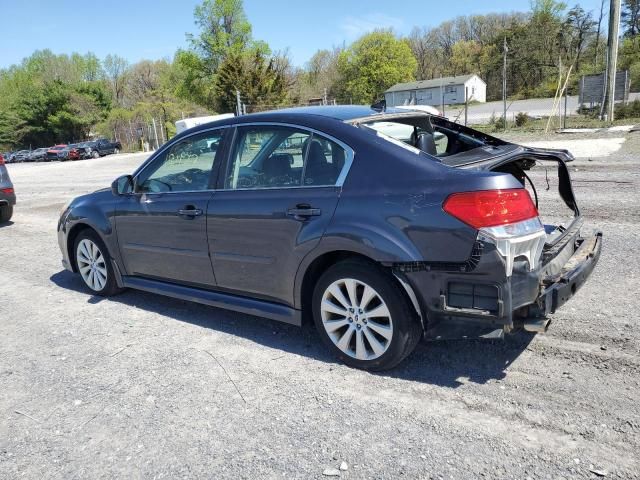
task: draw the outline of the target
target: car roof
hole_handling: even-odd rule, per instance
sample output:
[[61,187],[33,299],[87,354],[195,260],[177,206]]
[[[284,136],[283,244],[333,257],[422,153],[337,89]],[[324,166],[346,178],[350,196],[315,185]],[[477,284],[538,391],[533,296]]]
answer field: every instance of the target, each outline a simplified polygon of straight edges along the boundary
[[347,121],[364,117],[381,115],[387,113],[401,113],[404,111],[393,108],[388,108],[384,110],[375,109],[370,106],[358,105],[344,105],[336,106],[328,105],[326,106],[310,106],[287,108],[279,110],[271,111],[253,115],[259,116],[264,115],[272,115],[276,116],[281,115],[299,114],[316,115],[332,118],[343,121]]
[[219,126],[240,125],[255,122],[266,122],[299,123],[303,125],[311,126],[329,121],[336,121],[342,123],[346,123],[358,121],[369,121],[378,118],[383,119],[387,118],[430,115],[424,112],[403,110],[392,108],[387,108],[383,110],[375,109],[370,106],[356,105],[342,105],[340,106],[310,106],[287,108],[233,117],[202,124],[186,130],[175,137],[178,138]]

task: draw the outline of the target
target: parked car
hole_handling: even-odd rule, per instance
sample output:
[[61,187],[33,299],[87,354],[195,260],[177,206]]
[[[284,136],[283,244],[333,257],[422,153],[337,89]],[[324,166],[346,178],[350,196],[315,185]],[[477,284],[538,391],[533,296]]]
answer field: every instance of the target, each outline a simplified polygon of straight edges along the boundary
[[112,142],[106,139],[99,139],[91,142],[87,142],[87,146],[92,149],[92,158],[96,158],[110,154],[115,154],[119,153],[122,147],[119,141]]
[[29,161],[35,162],[39,161],[43,161],[47,159],[47,154],[48,148],[39,148],[32,151],[29,156]]
[[16,203],[16,197],[13,184],[12,183],[7,170],[3,156],[0,153],[0,224],[8,222],[12,218],[13,212],[13,208]]
[[58,155],[60,160],[63,161],[71,160],[72,161],[87,158],[86,155],[85,148],[80,146],[82,144],[70,144],[60,151]]
[[47,151],[47,157],[46,157],[48,161],[61,160],[62,160],[61,156],[61,152],[68,146],[65,144],[60,144],[49,148]]
[[[57,229],[64,267],[79,274],[91,293],[107,296],[129,287],[300,325],[304,314],[312,317],[323,341],[347,365],[372,370],[391,368],[411,353],[420,338],[499,336],[521,329],[539,333],[549,328],[549,315],[568,301],[589,277],[601,254],[602,234],[580,235],[582,220],[572,188],[567,162],[574,158],[565,150],[535,149],[510,143],[423,112],[354,106],[302,108],[242,116],[202,125],[181,133],[160,148],[132,174],[117,178],[109,189],[75,198],[62,212]],[[556,170],[558,192],[552,210],[566,210],[568,221],[556,224],[538,215],[539,198],[527,172],[539,163]],[[383,132],[391,125],[408,130],[396,139]],[[436,134],[447,139],[436,145]]]
[[78,144],[75,144],[74,148],[76,148],[78,152],[79,158],[80,159],[87,159],[92,157],[92,153],[91,142],[82,142]]
[[28,150],[21,150],[14,153],[13,158],[13,163],[18,163],[26,161],[28,161],[30,153],[30,151]]

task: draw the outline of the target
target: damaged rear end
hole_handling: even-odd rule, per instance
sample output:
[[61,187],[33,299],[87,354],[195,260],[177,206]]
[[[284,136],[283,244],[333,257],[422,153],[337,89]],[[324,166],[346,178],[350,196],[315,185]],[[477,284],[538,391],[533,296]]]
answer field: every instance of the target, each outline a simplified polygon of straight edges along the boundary
[[[477,182],[469,181],[466,191],[453,190],[444,200],[442,211],[471,228],[473,245],[469,245],[470,255],[465,262],[450,262],[446,250],[441,252],[441,259],[428,258],[430,242],[423,244],[425,261],[394,264],[394,271],[415,294],[428,338],[495,337],[519,329],[537,332],[545,332],[550,322],[548,315],[553,313],[571,298],[586,281],[599,259],[602,243],[602,233],[582,234],[583,221],[574,194],[567,164],[574,160],[569,151],[531,148],[507,142],[440,117],[414,113],[387,112],[378,116],[355,121],[401,145],[405,144],[426,154],[425,160],[438,162],[452,168],[478,173]],[[509,189],[483,189],[480,179],[489,172],[510,175],[518,181],[504,183]]]
[[505,143],[500,149],[504,154],[477,158],[467,162],[460,158],[443,159],[443,163],[466,169],[507,173],[516,178],[527,192],[533,211],[527,211],[523,218],[487,226],[478,225],[478,245],[482,253],[476,269],[479,282],[463,281],[450,283],[445,295],[441,296],[441,309],[453,317],[467,316],[483,318],[506,333],[519,329],[535,332],[545,332],[551,321],[548,315],[552,314],[572,297],[586,281],[599,259],[602,243],[602,232],[595,232],[584,236],[582,232],[583,220],[576,201],[567,164],[574,159],[567,150],[536,149]]

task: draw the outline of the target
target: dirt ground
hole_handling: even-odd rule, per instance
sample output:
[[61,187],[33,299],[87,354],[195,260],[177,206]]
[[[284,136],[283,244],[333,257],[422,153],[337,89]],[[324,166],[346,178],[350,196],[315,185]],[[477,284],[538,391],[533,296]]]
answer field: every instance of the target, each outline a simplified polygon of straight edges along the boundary
[[455,341],[424,344],[398,369],[373,375],[337,364],[325,350],[314,331],[131,290],[109,300],[89,295],[78,277],[62,269],[55,231],[59,210],[73,196],[106,186],[119,174],[130,173],[146,156],[121,155],[70,163],[8,165],[19,199],[12,225],[0,227],[0,478],[76,479],[84,478],[328,478],[322,474],[337,473],[343,478],[551,479],[570,478],[640,478],[640,333],[637,326],[640,307],[640,133],[630,133],[620,150],[605,158],[579,158],[570,166],[587,231],[596,227],[605,231],[602,258],[589,282],[555,317],[547,335],[518,334],[503,341]]

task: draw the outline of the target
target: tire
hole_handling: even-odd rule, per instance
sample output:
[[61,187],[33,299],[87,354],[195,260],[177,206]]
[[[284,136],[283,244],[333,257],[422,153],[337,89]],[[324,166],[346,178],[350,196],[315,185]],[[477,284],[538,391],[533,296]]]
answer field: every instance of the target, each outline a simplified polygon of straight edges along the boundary
[[100,155],[98,151],[92,151],[91,154],[91,158],[96,159],[100,157]]
[[0,205],[0,223],[5,223],[9,222],[12,217],[13,213],[13,206],[9,204],[4,204],[6,205]]
[[121,151],[117,148],[114,148],[114,149],[113,153],[115,154],[119,154],[120,152]]
[[85,285],[93,294],[101,296],[111,296],[117,294],[122,290],[117,285],[110,255],[105,245],[98,235],[93,230],[87,229],[80,232],[74,243],[74,257],[77,270],[81,277]]
[[[319,279],[314,289],[312,301],[313,318],[319,334],[323,341],[336,357],[349,366],[370,371],[380,371],[390,369],[396,366],[412,352],[422,336],[422,328],[416,313],[409,300],[391,275],[376,266],[357,261],[343,261],[329,268]],[[355,295],[355,302],[350,299]]]

